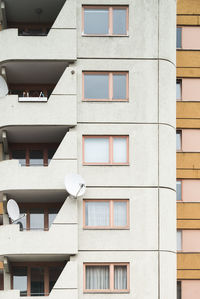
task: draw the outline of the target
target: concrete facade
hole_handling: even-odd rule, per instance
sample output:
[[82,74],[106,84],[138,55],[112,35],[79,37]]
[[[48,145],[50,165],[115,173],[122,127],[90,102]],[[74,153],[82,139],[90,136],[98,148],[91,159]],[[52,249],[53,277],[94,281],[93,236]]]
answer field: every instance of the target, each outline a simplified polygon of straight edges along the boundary
[[[0,163],[0,200],[3,204],[3,223],[0,227],[0,259],[4,276],[4,290],[0,291],[0,299],[20,299],[20,291],[12,288],[12,267],[13,263],[67,262],[49,295],[51,299],[111,298],[160,299],[176,299],[176,196],[175,115],[175,73],[176,69],[175,44],[176,5],[175,0],[101,0],[101,6],[128,6],[128,34],[124,36],[85,36],[82,31],[83,13],[83,6],[98,6],[99,0],[67,0],[51,27],[47,36],[18,36],[18,29],[14,28],[3,29],[0,33],[0,44],[4,45],[0,55],[1,66],[5,67],[9,85],[9,78],[15,79],[13,71],[27,70],[31,63],[46,65],[59,63],[65,69],[60,75],[47,102],[21,102],[18,95],[10,94],[0,100],[0,140],[4,154]],[[129,79],[129,96],[127,101],[83,101],[83,72],[127,72]],[[128,146],[129,160],[127,165],[85,165],[83,161],[84,151],[83,136],[128,136]],[[62,206],[48,231],[21,231],[18,224],[9,224],[5,201],[11,198],[15,199],[19,204],[46,204],[62,202]],[[126,213],[130,223],[128,227],[120,229],[116,228],[84,229],[84,200],[128,200],[130,206]],[[131,287],[116,293],[117,290],[86,292],[83,266],[87,264],[127,264],[130,272],[127,278]],[[10,158],[9,146],[13,144],[24,144],[55,143],[59,145],[48,166],[30,167],[21,166],[20,161]],[[64,182],[65,175],[79,172],[86,182],[87,188],[83,198],[73,199],[66,192]],[[24,78],[21,73],[16,85]],[[38,68],[38,78],[44,81]],[[6,151],[6,141],[9,147]],[[30,82],[31,76],[26,78]]]

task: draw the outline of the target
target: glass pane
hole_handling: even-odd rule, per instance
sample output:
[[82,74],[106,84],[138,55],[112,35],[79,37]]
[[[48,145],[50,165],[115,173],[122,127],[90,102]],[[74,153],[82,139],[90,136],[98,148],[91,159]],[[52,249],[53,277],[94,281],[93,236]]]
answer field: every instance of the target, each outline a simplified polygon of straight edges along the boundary
[[36,267],[38,268],[31,268],[31,296],[44,296],[44,269],[40,267]]
[[54,155],[56,151],[56,149],[48,149],[48,164],[49,164]]
[[116,163],[127,163],[127,138],[121,137],[114,137],[113,140],[113,162]]
[[126,226],[127,224],[127,202],[125,201],[114,201],[114,226]]
[[49,227],[49,229],[51,225],[54,221],[54,220],[56,217],[58,213],[58,210],[56,209],[51,209],[53,210],[49,210],[48,219]]
[[86,289],[92,289],[97,290],[104,289],[108,289],[110,288],[109,283],[109,266],[86,266]]
[[109,202],[97,201],[87,201],[85,204],[85,222],[86,226],[109,226],[109,218],[110,213]]
[[176,200],[181,200],[182,198],[182,185],[181,181],[177,181],[176,184]]
[[13,267],[13,289],[20,290],[20,296],[27,296],[27,268],[25,267]]
[[43,151],[41,150],[31,150],[30,153],[30,166],[42,166],[44,165],[43,158]]
[[63,269],[63,267],[50,267],[49,270],[49,293],[50,293],[55,284],[59,277]]
[[109,75],[107,74],[85,74],[84,77],[84,98],[89,99],[109,99]]
[[92,163],[108,163],[109,161],[109,138],[85,138],[84,143],[85,144],[84,149],[85,162]]
[[120,290],[124,290],[127,289],[127,266],[114,266],[114,289]]
[[182,98],[181,93],[181,81],[177,81],[176,84],[176,99],[179,100]]
[[177,281],[177,299],[181,299],[181,281]]
[[178,230],[177,233],[177,250],[182,250],[182,231]]
[[182,48],[182,28],[178,27],[176,29],[176,48]]
[[30,213],[30,229],[37,230],[45,229],[44,228],[44,211],[42,210],[31,210]]
[[127,14],[127,10],[125,9],[113,9],[113,34],[126,35],[127,33],[127,24],[126,26],[127,21],[126,18]]
[[109,32],[109,13],[108,9],[91,9],[85,8],[84,11],[84,33],[87,34],[108,34]]
[[126,91],[127,89],[126,74],[114,74],[113,77],[113,99],[126,99],[127,97]]
[[20,161],[18,162],[22,165],[20,166],[26,166],[26,151],[24,150],[13,150],[12,153],[12,159],[16,159]]
[[181,150],[181,133],[182,132],[178,131],[176,133],[176,150]]

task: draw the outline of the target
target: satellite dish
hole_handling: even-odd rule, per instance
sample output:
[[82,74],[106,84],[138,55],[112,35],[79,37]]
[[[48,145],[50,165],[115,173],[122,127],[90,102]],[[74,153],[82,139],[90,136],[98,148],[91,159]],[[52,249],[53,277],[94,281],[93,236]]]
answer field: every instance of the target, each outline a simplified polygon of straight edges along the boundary
[[[12,199],[11,199],[9,200],[8,201],[7,206],[7,210],[10,220],[11,218],[12,223],[14,223],[25,216],[27,215],[25,214],[21,216],[20,217],[20,212],[19,207],[16,201]],[[20,222],[19,223],[20,225]]]
[[8,87],[6,82],[4,78],[0,75],[0,97],[5,97],[8,93]]
[[80,197],[78,196],[83,196],[86,190],[86,186],[85,182],[81,176],[77,174],[70,174],[65,177],[65,185],[67,192],[75,198]]

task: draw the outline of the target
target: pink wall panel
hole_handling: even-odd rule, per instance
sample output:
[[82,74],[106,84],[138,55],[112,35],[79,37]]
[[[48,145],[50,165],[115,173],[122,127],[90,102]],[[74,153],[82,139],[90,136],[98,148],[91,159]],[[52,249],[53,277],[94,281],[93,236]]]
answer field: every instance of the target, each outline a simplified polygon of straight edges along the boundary
[[200,202],[200,180],[182,180],[182,200],[185,202]]
[[182,299],[199,299],[200,297],[200,280],[183,280],[182,283]]
[[182,130],[182,151],[187,152],[200,152],[200,129],[184,129],[186,130]]
[[182,79],[182,100],[185,101],[200,101],[200,79],[194,79],[184,78],[186,79]]
[[200,230],[183,230],[182,233],[182,251],[187,252],[199,252],[200,250]]
[[182,27],[182,48],[185,49],[200,49],[200,27]]

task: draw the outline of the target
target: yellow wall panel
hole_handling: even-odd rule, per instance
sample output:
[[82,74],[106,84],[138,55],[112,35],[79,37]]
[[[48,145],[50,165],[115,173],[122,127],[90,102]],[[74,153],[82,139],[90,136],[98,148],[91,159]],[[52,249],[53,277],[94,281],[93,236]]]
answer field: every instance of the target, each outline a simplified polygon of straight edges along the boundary
[[177,218],[180,219],[200,219],[200,203],[192,203],[184,202],[181,202],[177,203]]
[[189,229],[187,230],[192,229],[200,229],[200,219],[198,220],[182,220],[178,219],[177,222],[177,229]]
[[191,67],[185,68],[180,68],[182,67],[176,69],[176,73],[177,77],[182,78],[196,78],[200,77],[200,67],[198,68],[191,68],[193,67],[189,68]]
[[[176,64],[177,62],[177,67],[188,67],[190,68],[195,67],[199,68],[200,64],[200,51],[182,50],[178,50],[176,53],[176,57],[177,59]],[[200,8],[200,5],[199,6]]]
[[178,253],[177,256],[177,269],[179,270],[183,269],[184,270],[192,270],[190,269],[200,270],[200,253]]
[[200,179],[200,170],[198,169],[193,170],[189,169],[177,169],[176,174],[177,179]]
[[177,278],[178,280],[185,279],[200,279],[200,270],[177,270]]
[[0,262],[0,269],[1,269],[5,268],[3,266],[3,262]]
[[178,118],[187,119],[192,119],[197,118],[195,119],[200,119],[200,102],[191,102],[177,101],[176,105],[177,109],[176,113],[178,114],[176,116],[178,120]]
[[200,16],[200,5],[199,0],[177,0],[177,14],[182,14],[197,15],[199,14]]
[[4,203],[0,202],[0,214],[3,214],[3,204]]
[[185,153],[179,152],[176,154],[177,162],[177,168],[180,169],[200,169],[200,153],[191,153],[183,152]]
[[199,25],[200,23],[199,24],[200,19],[199,21],[199,16],[195,16],[187,15],[188,16],[182,15],[178,15],[177,18],[177,25]]
[[177,128],[183,128],[181,129],[187,128],[185,129],[190,128],[195,128],[199,129],[200,127],[200,119],[178,119],[177,118],[176,123]]

